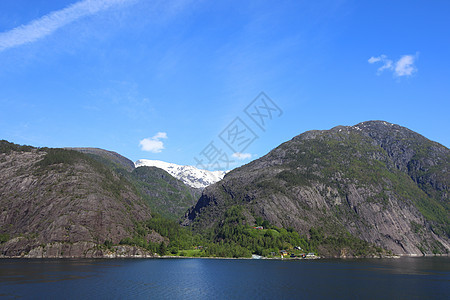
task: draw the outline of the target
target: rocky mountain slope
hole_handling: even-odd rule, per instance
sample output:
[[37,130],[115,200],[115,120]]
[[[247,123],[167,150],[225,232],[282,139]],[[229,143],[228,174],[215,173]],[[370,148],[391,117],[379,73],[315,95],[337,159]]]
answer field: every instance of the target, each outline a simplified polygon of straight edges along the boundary
[[[61,257],[150,256],[154,254],[134,245],[137,235],[139,243],[150,249],[161,243],[168,243],[167,239],[154,230],[148,230],[142,236],[142,223],[152,218],[151,210],[165,216],[179,217],[196,201],[190,188],[163,170],[156,168],[142,167],[135,169],[132,162],[114,152],[94,148],[60,149],[36,148],[28,146],[21,146],[0,140],[0,257]],[[131,241],[131,245],[117,245],[123,240]]]
[[[450,183],[450,150],[404,127],[381,121],[370,121],[351,126],[339,126],[329,130],[306,132],[281,145],[263,157],[228,173],[222,180],[206,188],[196,205],[188,211],[184,225],[190,225],[199,230],[212,227],[223,222],[225,213],[232,206],[242,207],[248,223],[252,224],[258,216],[277,226],[290,227],[303,234],[319,233],[326,237],[341,234],[348,234],[398,254],[409,254],[416,255],[436,253],[448,253],[450,249],[449,189]],[[324,255],[339,256],[352,249],[331,249],[324,246],[321,250]]]
[[199,169],[193,166],[189,166],[187,165],[183,166],[171,163],[155,160],[142,159],[135,162],[136,167],[144,166],[155,167],[162,169],[166,171],[173,176],[178,179],[182,181],[186,184],[194,188],[198,189],[202,189],[222,179],[226,173],[225,171],[211,171],[207,170]]
[[30,147],[21,147],[1,140],[0,163],[0,232],[2,239],[0,246],[0,254],[7,256],[19,256],[24,255],[44,257],[63,256],[101,256],[105,254],[97,247],[107,242],[116,243],[132,234],[135,222],[143,221],[151,218],[150,210],[144,201],[139,197],[131,184],[103,165],[85,155],[75,151],[59,149],[37,149]]
[[115,152],[105,150],[96,148],[69,148],[77,151],[86,154],[95,160],[103,164],[122,176],[127,180],[134,185],[139,194],[151,208],[152,212],[156,212],[164,217],[175,220],[179,220],[190,206],[191,207],[197,201],[201,194],[201,190],[190,186],[175,178],[163,169],[158,167],[151,167],[140,164],[136,166],[132,161]]

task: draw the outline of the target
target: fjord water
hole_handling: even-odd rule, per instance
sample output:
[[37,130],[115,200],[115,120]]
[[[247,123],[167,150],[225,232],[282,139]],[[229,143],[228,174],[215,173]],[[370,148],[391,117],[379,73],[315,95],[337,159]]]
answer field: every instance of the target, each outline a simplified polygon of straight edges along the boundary
[[201,259],[146,259],[50,260],[32,260],[6,259],[0,260],[0,297],[22,298],[105,299],[143,298],[148,299],[251,299],[255,298],[270,299],[349,299],[353,298],[374,299],[446,299],[450,293],[450,258],[444,257],[424,258],[294,261],[267,260]]

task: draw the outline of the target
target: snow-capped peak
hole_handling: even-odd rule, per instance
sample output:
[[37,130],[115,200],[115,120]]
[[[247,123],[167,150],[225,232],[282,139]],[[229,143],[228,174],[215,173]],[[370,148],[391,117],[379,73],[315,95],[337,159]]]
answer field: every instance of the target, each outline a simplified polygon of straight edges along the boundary
[[186,184],[192,187],[202,189],[222,179],[227,172],[225,171],[211,171],[207,170],[199,169],[193,166],[184,166],[157,160],[140,159],[135,162],[135,167],[147,166],[151,166],[160,168],[164,170],[176,178],[182,181]]

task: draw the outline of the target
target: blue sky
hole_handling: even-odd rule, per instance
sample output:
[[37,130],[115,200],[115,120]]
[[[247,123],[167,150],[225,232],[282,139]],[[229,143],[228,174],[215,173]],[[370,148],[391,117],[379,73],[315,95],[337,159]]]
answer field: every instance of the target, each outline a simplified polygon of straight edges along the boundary
[[[369,120],[383,120],[405,126],[448,147],[450,143],[449,129],[450,89],[450,1],[159,1],[125,0],[46,1],[2,0],[0,4],[0,139],[42,147],[97,147],[115,151],[133,160],[144,158],[196,165],[199,161],[211,169],[228,167],[214,163],[225,154],[231,168],[263,155],[281,143],[307,130],[326,129],[339,125],[352,125]],[[263,129],[243,111],[263,91],[279,109],[270,111],[259,106],[266,115]],[[254,135],[250,142],[231,148],[226,144],[230,129],[236,124],[236,117]]]

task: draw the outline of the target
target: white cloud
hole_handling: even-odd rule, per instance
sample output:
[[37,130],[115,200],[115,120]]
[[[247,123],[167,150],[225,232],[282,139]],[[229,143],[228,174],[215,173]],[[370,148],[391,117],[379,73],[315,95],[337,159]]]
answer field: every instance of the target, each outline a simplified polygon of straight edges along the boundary
[[368,62],[371,64],[376,62],[381,61],[382,57],[381,59],[381,55],[380,57],[373,57],[373,56],[369,58]]
[[70,5],[63,9],[56,11],[54,11],[38,19],[36,19],[25,25],[19,26],[7,32],[0,33],[0,52],[6,49],[34,42],[51,34],[58,29],[76,20],[85,16],[92,15],[96,13],[107,9],[113,6],[134,1],[135,0],[83,0]]
[[410,55],[404,55],[396,62],[395,67],[395,75],[398,76],[409,76],[413,74],[416,70],[416,66],[415,68],[414,63],[416,56]]
[[155,139],[159,139],[164,138],[162,139],[167,139],[167,133],[165,132],[159,132],[152,138]]
[[395,76],[399,77],[404,76],[409,76],[413,74],[418,69],[414,66],[414,62],[417,57],[417,53],[416,55],[403,55],[399,60],[394,63],[394,60],[388,59],[386,55],[381,55],[377,57],[370,57],[367,61],[371,64],[380,62],[384,64],[377,69],[377,75],[379,75],[385,70],[389,70],[393,72]]
[[145,138],[140,141],[139,145],[141,146],[141,150],[155,153],[159,153],[164,149],[164,145],[161,139],[167,139],[167,133],[163,132],[158,132],[156,135],[150,138]]
[[232,154],[232,157],[236,158],[240,160],[250,159],[252,156],[252,154],[248,153],[243,153],[237,152]]

